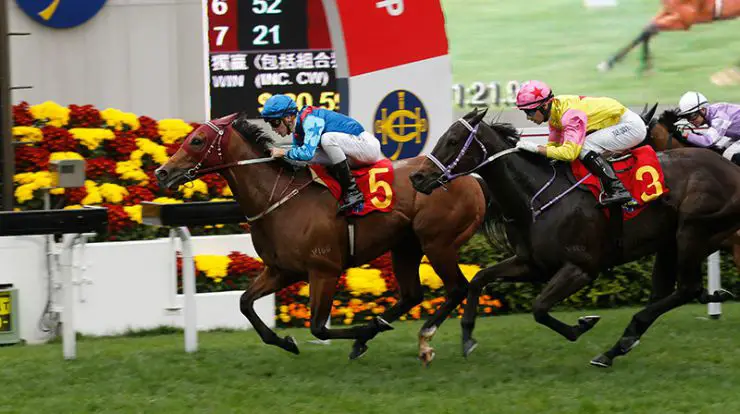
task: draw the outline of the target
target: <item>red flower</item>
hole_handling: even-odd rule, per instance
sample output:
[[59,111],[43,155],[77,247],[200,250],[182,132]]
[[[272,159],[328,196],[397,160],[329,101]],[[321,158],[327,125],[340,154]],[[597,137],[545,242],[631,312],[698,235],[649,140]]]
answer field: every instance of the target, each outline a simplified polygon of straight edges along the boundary
[[231,260],[228,266],[227,274],[232,275],[245,275],[250,278],[257,277],[262,272],[265,267],[263,263],[251,257],[236,251],[232,251],[228,256]]
[[81,204],[82,200],[88,195],[87,191],[85,187],[81,187],[77,188],[65,188],[64,196],[66,201],[66,205],[70,205]]
[[91,105],[86,105],[80,106],[72,104],[68,107],[70,110],[70,117],[68,125],[69,128],[77,127],[92,128],[97,128],[102,126],[103,122],[99,111]]
[[210,195],[216,197],[222,197],[222,191],[227,185],[227,183],[219,174],[213,173],[200,177],[200,179],[207,185]]
[[116,165],[115,161],[105,157],[99,157],[86,160],[86,174],[87,178],[95,180],[103,177],[110,176],[114,176],[115,174]]
[[42,128],[43,138],[41,146],[51,152],[65,152],[69,151],[74,152],[79,152],[79,148],[78,143],[67,129],[47,125]]
[[115,160],[120,161],[128,160],[132,152],[138,148],[135,141],[136,134],[131,131],[114,131],[116,138],[112,140],[106,140],[104,145],[106,150]]
[[385,280],[386,284],[388,290],[397,290],[397,282],[394,275],[393,271],[391,253],[387,253],[383,255],[370,262],[369,265],[373,268],[379,269],[381,272],[381,276]]
[[44,148],[23,145],[15,147],[15,166],[16,172],[33,172],[48,169],[50,152]]
[[166,144],[162,144],[166,147],[167,154],[169,157],[173,156],[178,150],[180,148],[181,144],[180,142],[175,142],[177,143]]
[[188,124],[193,127],[193,131],[197,130],[202,124],[203,123],[193,122],[192,122]]
[[129,194],[124,200],[124,204],[129,205],[135,205],[139,204],[143,201],[150,201],[157,197],[148,188],[141,186],[135,185],[131,185],[126,187]]
[[146,116],[140,116],[138,119],[141,127],[137,131],[137,135],[140,137],[144,137],[159,141],[159,135],[157,123],[154,119]]
[[32,126],[34,123],[34,119],[29,110],[30,106],[26,101],[23,101],[18,104],[13,106],[12,108],[13,124],[16,126]]
[[122,231],[135,227],[137,223],[131,220],[128,214],[124,211],[122,206],[111,204],[103,204],[103,207],[108,207],[108,229],[110,234],[113,235]]

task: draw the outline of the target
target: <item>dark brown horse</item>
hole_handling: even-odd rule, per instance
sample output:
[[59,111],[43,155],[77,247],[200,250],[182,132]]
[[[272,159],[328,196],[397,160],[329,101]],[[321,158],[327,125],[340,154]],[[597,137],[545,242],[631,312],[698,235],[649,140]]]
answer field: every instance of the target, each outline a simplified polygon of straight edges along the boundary
[[[476,305],[483,287],[494,280],[518,282],[527,281],[548,282],[533,304],[534,319],[573,341],[593,326],[599,317],[581,317],[576,325],[568,325],[548,314],[554,305],[587,285],[603,271],[613,266],[657,252],[653,275],[653,290],[650,304],[634,316],[622,337],[610,351],[593,359],[591,363],[598,366],[611,366],[614,357],[625,354],[634,347],[653,322],[663,313],[696,299],[702,302],[721,302],[732,296],[726,291],[707,293],[702,286],[701,264],[720,243],[740,228],[740,169],[713,151],[696,149],[678,149],[658,154],[669,192],[646,206],[641,214],[623,223],[623,248],[617,249],[613,238],[612,227],[590,192],[581,191],[566,192],[573,184],[562,171],[569,165],[554,166],[540,155],[520,152],[514,147],[520,136],[510,125],[481,123],[482,113],[471,113],[453,124],[440,139],[429,157],[410,177],[417,191],[434,195],[437,187],[450,184],[451,177],[460,172],[478,171],[489,187],[493,200],[505,217],[506,232],[516,255],[478,273],[470,284],[462,324],[463,353],[468,355],[477,344],[472,335],[476,314]],[[542,204],[565,193],[564,197],[544,211]]]
[[[210,171],[218,171],[227,181],[244,213],[251,222],[252,242],[267,267],[241,297],[240,308],[264,342],[297,354],[299,350],[293,337],[280,338],[260,320],[253,308],[253,301],[300,281],[309,281],[310,287],[311,333],[319,339],[356,339],[349,358],[357,358],[367,351],[366,343],[378,333],[390,329],[390,324],[423,300],[423,293],[418,271],[422,256],[426,254],[431,265],[443,281],[447,292],[447,300],[423,326],[419,334],[419,358],[426,364],[435,356],[429,344],[437,328],[465,297],[468,283],[457,263],[457,249],[472,236],[483,221],[486,211],[486,202],[480,185],[472,176],[462,179],[431,197],[418,197],[406,177],[424,162],[421,157],[396,162],[394,183],[375,183],[386,188],[386,196],[395,198],[395,207],[390,213],[371,213],[361,218],[353,219],[355,228],[354,255],[350,256],[348,220],[337,216],[337,203],[327,189],[313,182],[308,169],[295,167],[280,159],[269,158],[270,137],[256,125],[235,114],[202,125],[190,134],[176,153],[155,174],[161,185],[172,189]],[[370,261],[389,250],[392,255],[394,273],[400,290],[400,300],[380,316],[365,325],[340,329],[326,328],[338,280],[344,269]]]
[[[644,143],[651,146],[657,151],[662,151],[679,148],[698,148],[683,137],[676,124],[679,120],[676,110],[665,110],[657,119],[653,119],[657,104],[649,110],[645,109],[641,115],[648,125],[648,134]],[[740,270],[740,232],[738,232],[723,243],[723,247],[732,251],[734,262],[739,272]]]
[[[733,19],[740,16],[740,0],[662,0],[662,6],[660,10],[643,30],[640,35],[610,58],[598,65],[598,69],[604,71],[610,70],[616,63],[620,61],[634,48],[639,44],[643,44],[641,60],[640,72],[652,69],[652,59],[649,48],[649,40],[662,31],[668,31],[689,30],[694,24],[711,23],[716,21]],[[740,61],[737,66],[740,67]]]

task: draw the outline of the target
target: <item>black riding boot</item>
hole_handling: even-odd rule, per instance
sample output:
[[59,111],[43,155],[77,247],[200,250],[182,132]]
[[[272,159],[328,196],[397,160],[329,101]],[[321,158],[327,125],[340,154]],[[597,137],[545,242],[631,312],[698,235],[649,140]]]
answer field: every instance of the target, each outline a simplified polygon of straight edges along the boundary
[[733,155],[733,157],[731,159],[732,162],[739,166],[740,166],[740,153]]
[[599,178],[604,193],[599,201],[604,205],[619,204],[624,204],[632,200],[632,196],[626,189],[623,184],[618,178],[612,166],[599,154],[590,150],[582,160],[587,169],[597,177]]
[[342,189],[342,202],[340,205],[338,213],[340,214],[349,210],[361,210],[364,205],[364,197],[358,187],[349,167],[347,160],[345,160],[329,167],[329,170],[338,181]]

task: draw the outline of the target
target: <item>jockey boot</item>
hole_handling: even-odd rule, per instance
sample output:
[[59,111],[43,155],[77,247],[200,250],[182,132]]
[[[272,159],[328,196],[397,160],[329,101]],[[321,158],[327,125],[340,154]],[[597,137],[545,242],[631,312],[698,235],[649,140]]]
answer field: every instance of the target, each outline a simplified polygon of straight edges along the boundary
[[364,206],[364,197],[361,191],[360,191],[352,174],[347,160],[346,159],[342,161],[329,167],[329,169],[332,174],[337,180],[341,187],[342,191],[342,202],[337,213],[341,214],[349,210],[361,211]]
[[603,193],[599,200],[603,205],[620,204],[624,204],[632,200],[632,196],[626,189],[617,176],[612,166],[599,154],[590,150],[582,160],[587,169],[599,179],[602,185]]

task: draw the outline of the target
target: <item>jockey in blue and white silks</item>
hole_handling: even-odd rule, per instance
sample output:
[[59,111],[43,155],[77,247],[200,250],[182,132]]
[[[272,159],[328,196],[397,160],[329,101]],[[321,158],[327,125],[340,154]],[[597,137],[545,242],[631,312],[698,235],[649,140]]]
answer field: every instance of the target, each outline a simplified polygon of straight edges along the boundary
[[740,105],[728,103],[718,103],[710,104],[704,95],[698,92],[688,91],[681,97],[677,114],[696,127],[707,125],[708,129],[700,133],[689,130],[684,130],[684,137],[690,142],[698,146],[714,148],[722,153],[724,157],[740,166]]
[[351,173],[350,166],[359,167],[373,164],[384,158],[378,139],[372,134],[366,131],[361,124],[348,116],[321,108],[307,106],[298,111],[296,103],[287,95],[277,94],[268,99],[261,113],[264,120],[269,123],[273,130],[282,137],[293,133],[293,145],[290,151],[275,147],[271,151],[273,157],[284,157],[292,160],[303,161],[325,165],[342,187],[343,201],[339,209],[340,213],[349,210],[361,211],[365,200]]

